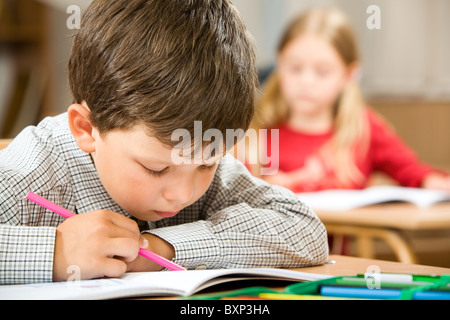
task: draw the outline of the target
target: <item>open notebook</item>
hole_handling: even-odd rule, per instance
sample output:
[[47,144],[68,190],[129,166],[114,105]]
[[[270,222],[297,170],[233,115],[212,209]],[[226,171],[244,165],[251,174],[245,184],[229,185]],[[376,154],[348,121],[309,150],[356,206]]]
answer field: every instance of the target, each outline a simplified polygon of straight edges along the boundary
[[160,296],[189,296],[209,287],[222,283],[241,280],[260,279],[270,279],[296,281],[314,281],[329,278],[329,276],[306,273],[288,270],[267,268],[255,268],[251,269],[236,269],[173,271],[162,272],[128,273],[119,278],[109,279],[87,280],[75,282],[51,283],[24,285],[0,286],[0,299],[7,300],[70,300],[83,299],[94,300],[122,298]]
[[411,203],[423,208],[428,207],[439,202],[450,201],[450,193],[444,191],[410,188],[391,186],[376,186],[361,190],[328,190],[311,193],[299,193],[297,197],[315,210],[338,211],[344,211],[366,206],[389,202],[393,202],[398,201]]

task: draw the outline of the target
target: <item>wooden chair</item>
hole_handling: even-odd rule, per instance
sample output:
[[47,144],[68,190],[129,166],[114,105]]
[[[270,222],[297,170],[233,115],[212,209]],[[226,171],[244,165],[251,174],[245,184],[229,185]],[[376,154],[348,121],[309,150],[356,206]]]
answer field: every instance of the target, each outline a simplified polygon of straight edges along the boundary
[[[399,261],[406,263],[417,263],[417,259],[414,253],[398,234],[392,230],[382,230],[378,228],[370,228],[358,226],[341,225],[333,224],[325,224],[328,234],[333,236],[333,245],[331,249],[331,254],[343,255],[348,248],[344,248],[344,244],[351,238],[355,239],[356,248],[358,257],[370,259],[375,258],[374,244],[376,239],[380,239],[386,242],[393,249],[397,256]],[[389,185],[393,186],[398,185],[393,179],[382,173],[374,173],[369,182],[368,187],[380,185]]]

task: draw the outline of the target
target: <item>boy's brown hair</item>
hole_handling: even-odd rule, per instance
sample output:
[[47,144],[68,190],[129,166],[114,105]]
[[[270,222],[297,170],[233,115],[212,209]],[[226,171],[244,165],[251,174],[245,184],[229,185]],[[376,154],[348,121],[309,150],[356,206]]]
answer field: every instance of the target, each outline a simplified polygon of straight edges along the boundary
[[172,133],[179,128],[187,129],[194,137],[194,121],[202,121],[202,130],[217,129],[225,135],[227,129],[242,129],[247,130],[253,116],[255,99],[258,85],[253,41],[238,13],[229,0],[94,0],[83,16],[81,28],[75,36],[69,66],[69,80],[75,103],[86,101],[91,111],[90,118],[92,123],[102,134],[115,129],[128,129],[139,124],[145,124],[150,134],[166,145],[173,146],[179,142],[170,140]]

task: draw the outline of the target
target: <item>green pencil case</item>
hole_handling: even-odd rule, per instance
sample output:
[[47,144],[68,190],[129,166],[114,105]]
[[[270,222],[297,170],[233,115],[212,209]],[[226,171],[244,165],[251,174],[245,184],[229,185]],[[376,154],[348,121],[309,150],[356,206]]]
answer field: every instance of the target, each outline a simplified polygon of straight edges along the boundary
[[372,278],[366,279],[363,274],[357,276],[343,276],[316,281],[294,284],[286,287],[284,293],[292,295],[307,296],[321,296],[325,295],[329,297],[356,299],[371,299],[394,300],[450,300],[450,275],[438,276],[428,276],[414,275],[414,281],[408,282],[379,281],[378,283]]
[[309,298],[317,298],[324,297],[323,292],[325,288],[333,292],[327,294],[327,298],[346,299],[371,299],[394,300],[450,300],[450,275],[438,276],[424,276],[414,275],[414,280],[409,283],[405,282],[381,281],[378,282],[371,278],[366,279],[364,275],[356,276],[343,276],[330,278],[316,281],[295,283],[278,290],[266,287],[251,287],[237,290],[206,294],[201,294],[189,297],[180,298],[184,300],[215,300],[237,298],[260,299],[263,294],[276,295],[289,295],[294,301],[296,295],[300,300]]

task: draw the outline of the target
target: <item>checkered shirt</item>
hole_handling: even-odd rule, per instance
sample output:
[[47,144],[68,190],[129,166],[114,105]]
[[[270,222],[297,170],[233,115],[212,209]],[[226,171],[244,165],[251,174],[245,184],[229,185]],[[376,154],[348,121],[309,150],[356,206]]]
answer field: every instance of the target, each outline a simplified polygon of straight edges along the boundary
[[[142,232],[155,234],[173,245],[176,255],[175,262],[189,269],[202,268],[230,268],[269,267],[290,268],[323,264],[328,256],[327,236],[325,228],[312,210],[299,201],[296,195],[283,188],[272,186],[250,175],[242,164],[230,156],[226,156],[220,163],[210,188],[195,204],[184,209],[175,217],[157,222],[138,222]],[[56,227],[62,222],[63,218],[25,199],[30,190],[77,214],[81,214],[101,209],[117,212],[132,218],[129,214],[116,204],[108,194],[100,181],[90,156],[78,148],[68,127],[67,113],[58,116],[44,119],[37,127],[28,127],[17,136],[7,149],[0,151],[0,284],[20,284],[52,281],[52,272]]]

